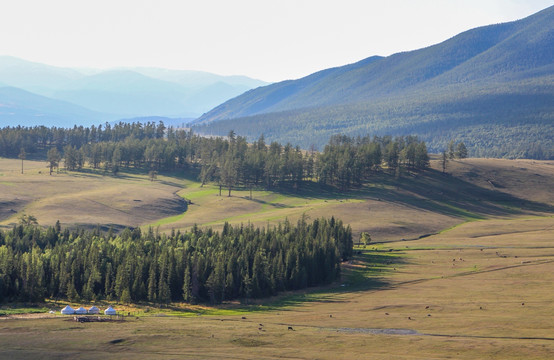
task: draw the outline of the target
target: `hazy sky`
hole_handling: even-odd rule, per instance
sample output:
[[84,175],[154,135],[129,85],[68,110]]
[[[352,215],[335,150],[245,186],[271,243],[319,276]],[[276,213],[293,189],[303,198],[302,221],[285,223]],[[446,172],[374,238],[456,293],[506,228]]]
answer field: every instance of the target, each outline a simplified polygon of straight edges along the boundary
[[420,48],[440,42],[473,27],[520,19],[554,4],[553,0],[256,0],[0,0],[0,55],[10,55],[34,61],[60,66],[105,68],[124,66],[151,66],[177,69],[202,70],[225,75],[241,74],[269,81],[297,78],[325,68],[351,63],[373,55],[384,55]]

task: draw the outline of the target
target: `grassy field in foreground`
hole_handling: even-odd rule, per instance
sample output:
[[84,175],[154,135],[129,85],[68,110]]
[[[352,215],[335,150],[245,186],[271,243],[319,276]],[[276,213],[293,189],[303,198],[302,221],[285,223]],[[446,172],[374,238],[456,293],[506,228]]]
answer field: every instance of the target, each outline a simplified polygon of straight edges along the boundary
[[[554,357],[554,305],[552,287],[554,280],[554,216],[485,220],[466,223],[439,234],[416,240],[391,242],[359,248],[353,261],[344,265],[344,280],[332,287],[282,297],[271,306],[238,307],[232,304],[218,310],[194,313],[173,310],[151,316],[130,317],[124,322],[80,324],[62,316],[40,319],[17,319],[0,316],[0,358],[95,359],[112,358],[268,359],[273,358],[312,359],[394,358],[411,359],[548,359]],[[185,313],[189,316],[172,316]]]

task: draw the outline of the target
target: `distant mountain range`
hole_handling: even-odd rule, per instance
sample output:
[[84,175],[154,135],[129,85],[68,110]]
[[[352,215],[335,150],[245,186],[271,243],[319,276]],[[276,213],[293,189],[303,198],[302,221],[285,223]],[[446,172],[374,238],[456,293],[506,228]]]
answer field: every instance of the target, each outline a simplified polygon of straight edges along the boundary
[[277,83],[251,90],[220,105],[194,121],[196,131],[209,134],[224,135],[231,129],[252,139],[263,133],[267,139],[298,144],[306,148],[312,144],[321,149],[331,135],[339,133],[351,135],[397,135],[416,134],[426,141],[432,151],[441,151],[449,140],[465,141],[473,155],[482,156],[535,157],[554,157],[554,6],[521,20],[472,29],[434,46],[384,57],[374,56],[353,64],[321,71],[301,79]]
[[0,56],[0,125],[45,125],[66,126],[96,124],[117,119],[154,116],[183,119],[191,119],[221,103],[250,89],[268,83],[242,76],[221,76],[205,72],[172,70],[152,68],[114,69],[105,71],[62,68],[31,62],[8,56]]

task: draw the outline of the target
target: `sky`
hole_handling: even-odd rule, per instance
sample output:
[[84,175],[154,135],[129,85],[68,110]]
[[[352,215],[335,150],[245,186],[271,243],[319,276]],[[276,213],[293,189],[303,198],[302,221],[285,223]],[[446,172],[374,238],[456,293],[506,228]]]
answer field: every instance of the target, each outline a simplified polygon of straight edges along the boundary
[[0,55],[8,55],[56,66],[100,69],[143,66],[187,70],[199,70],[225,75],[243,75],[271,82],[298,78],[326,68],[352,63],[373,55],[387,56],[397,52],[413,50],[441,42],[461,32],[475,27],[520,19],[553,5],[553,0],[237,0],[0,0]]

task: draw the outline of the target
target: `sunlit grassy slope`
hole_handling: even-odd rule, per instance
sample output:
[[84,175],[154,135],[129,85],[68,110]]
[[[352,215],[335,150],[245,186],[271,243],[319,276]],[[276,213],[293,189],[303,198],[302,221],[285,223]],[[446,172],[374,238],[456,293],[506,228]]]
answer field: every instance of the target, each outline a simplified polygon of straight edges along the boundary
[[434,169],[421,173],[405,172],[399,180],[385,174],[376,174],[371,184],[344,193],[314,184],[307,184],[298,190],[285,189],[278,192],[254,190],[251,199],[249,189],[233,190],[230,198],[224,188],[220,197],[218,187],[214,185],[201,187],[197,182],[188,181],[183,189],[178,194],[192,202],[184,215],[164,219],[153,224],[163,231],[188,228],[194,225],[221,228],[225,221],[236,224],[252,223],[258,226],[272,225],[286,218],[294,222],[304,214],[312,218],[335,216],[350,224],[356,234],[362,231],[369,231],[376,240],[411,238],[427,235],[466,221],[482,220],[491,217],[498,217],[549,212],[553,210],[554,196],[549,189],[554,188],[554,182],[550,176],[554,171],[554,162],[547,162],[468,159],[463,161],[449,161],[446,175],[437,170],[440,165],[438,161],[433,162]]
[[345,193],[313,183],[306,183],[298,189],[253,190],[251,199],[249,189],[234,189],[229,198],[226,188],[219,197],[219,188],[214,183],[203,186],[193,177],[184,177],[179,173],[160,174],[155,181],[150,181],[146,173],[125,170],[117,176],[103,174],[101,170],[86,169],[82,172],[60,172],[49,177],[45,162],[25,161],[22,175],[20,160],[0,159],[0,225],[8,226],[16,222],[23,212],[36,216],[40,225],[52,225],[58,220],[64,225],[77,225],[120,229],[127,226],[155,227],[161,231],[185,230],[195,225],[220,229],[225,221],[235,224],[253,223],[257,226],[273,225],[287,218],[292,222],[305,215],[311,218],[335,216],[352,226],[355,236],[362,231],[369,231],[374,240],[410,239],[434,233],[466,221],[480,220],[490,217],[502,217],[523,214],[540,214],[551,211],[554,203],[553,187],[554,163],[546,161],[474,159],[448,162],[447,174],[440,173],[438,161],[433,161],[433,169],[420,173],[404,172],[399,179],[384,173],[375,174],[367,185]]
[[17,222],[22,213],[34,215],[40,225],[54,225],[58,219],[64,226],[80,225],[90,227],[100,226],[103,230],[113,226],[116,230],[128,226],[136,226],[178,213],[183,213],[187,209],[184,200],[174,194],[181,189],[181,182],[173,178],[161,176],[154,182],[149,181],[146,174],[126,172],[116,177],[91,169],[81,172],[55,172],[50,176],[45,162],[25,160],[24,165],[24,174],[21,174],[21,160],[0,159],[0,225],[9,225]]

